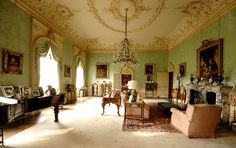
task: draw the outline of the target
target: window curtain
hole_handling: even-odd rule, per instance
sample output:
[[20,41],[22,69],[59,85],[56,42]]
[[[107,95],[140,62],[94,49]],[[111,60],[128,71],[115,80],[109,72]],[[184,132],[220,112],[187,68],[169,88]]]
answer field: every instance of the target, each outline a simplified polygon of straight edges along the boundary
[[53,58],[58,62],[57,66],[58,72],[59,81],[58,79],[60,87],[59,89],[61,89],[61,76],[62,72],[61,69],[62,71],[61,63],[61,59],[62,59],[59,49],[55,48],[57,47],[52,44],[51,47]]
[[58,63],[58,70],[59,84],[61,87],[60,83],[61,84],[60,80],[61,76],[61,57],[62,59],[59,49],[48,41],[46,40],[39,40],[38,42],[37,40],[36,47],[36,54],[37,52],[36,56],[37,60],[36,62],[37,62],[36,66],[37,65],[36,69],[37,75],[39,77],[35,78],[38,80],[36,80],[37,86],[39,86],[40,74],[40,56],[46,57],[44,56],[46,56],[48,52],[50,47],[51,47],[53,57]]

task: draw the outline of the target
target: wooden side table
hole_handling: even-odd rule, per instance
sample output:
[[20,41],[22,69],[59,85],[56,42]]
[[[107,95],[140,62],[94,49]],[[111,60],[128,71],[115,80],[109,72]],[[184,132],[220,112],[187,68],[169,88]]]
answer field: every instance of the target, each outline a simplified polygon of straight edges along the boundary
[[121,105],[121,101],[120,97],[113,97],[115,98],[107,97],[103,97],[102,101],[102,105],[101,103],[103,110],[102,115],[104,115],[105,110],[105,106],[106,104],[111,103],[115,104],[117,107],[117,112],[120,117],[119,109]]
[[126,124],[126,120],[128,119],[135,120],[139,120],[143,121],[144,119],[144,103],[142,102],[139,103],[135,102],[126,102],[125,105],[124,120],[124,125]]

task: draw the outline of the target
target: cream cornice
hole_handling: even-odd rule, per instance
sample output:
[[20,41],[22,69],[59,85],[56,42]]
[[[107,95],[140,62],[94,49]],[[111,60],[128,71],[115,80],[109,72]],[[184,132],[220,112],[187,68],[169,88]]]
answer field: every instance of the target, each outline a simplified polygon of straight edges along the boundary
[[[211,10],[215,12],[213,12],[207,16],[204,17],[206,17],[205,19],[201,21],[202,20],[196,20],[200,18],[191,18],[195,16],[191,16],[191,14],[188,19],[190,20],[193,19],[196,21],[198,21],[199,25],[197,26],[190,26],[189,25],[190,29],[187,27],[183,30],[184,34],[179,33],[179,35],[175,35],[177,36],[173,37],[173,40],[175,40],[172,45],[170,45],[169,51],[176,47],[177,46],[192,35],[201,30],[205,28],[213,22],[215,21],[228,12],[233,8],[236,6],[236,1],[234,0],[219,0],[219,3],[225,6],[221,8],[223,9],[215,10]],[[199,0],[195,2],[201,2],[205,0],[203,0]],[[217,0],[213,0],[211,1],[215,1]],[[189,22],[193,23],[191,21]],[[207,3],[206,0],[205,2]],[[219,7],[219,4],[218,5]]]
[[[179,11],[187,15],[186,22],[181,25],[173,32],[168,36],[161,37],[153,36],[153,40],[150,40],[150,42],[140,43],[134,43],[133,46],[137,51],[152,51],[156,50],[161,51],[165,50],[169,51],[177,46],[186,39],[195,33],[203,29],[211,23],[216,20],[236,6],[236,0],[191,0],[184,6],[177,8]],[[74,15],[71,10],[66,6],[57,4],[55,0],[50,1],[44,0],[11,0],[22,8],[53,31],[57,33],[64,38],[69,40],[76,46],[83,51],[94,52],[93,50],[102,51],[117,50],[117,43],[103,43],[99,37],[100,36],[92,37],[94,38],[80,36],[77,31],[73,31],[70,24],[71,18]],[[140,13],[142,13],[145,11],[150,11],[144,7],[141,0],[126,0],[133,4],[135,9],[135,12],[133,16],[129,18],[131,21],[138,18]],[[114,3],[111,3],[108,12],[112,15],[117,19],[122,19],[122,15],[115,10],[118,0],[110,0]],[[94,6],[95,1],[93,0],[87,0],[87,2],[90,6]],[[46,9],[48,5],[52,6],[51,10],[49,15],[47,15],[48,9]],[[93,7],[92,15],[95,15],[97,10],[95,7]],[[62,20],[58,17],[60,13],[65,15]],[[48,16],[54,16],[58,18],[50,19]],[[160,4],[164,4],[165,0],[160,0]],[[169,9],[167,8],[163,8],[159,10],[165,9]],[[36,8],[41,8],[45,10],[38,9]],[[157,13],[158,16],[162,14]],[[55,2],[52,4],[51,2]]]
[[57,33],[64,38],[69,40],[75,45],[79,47],[77,44],[76,40],[75,40],[72,35],[67,32],[55,24],[49,19],[42,15],[36,10],[29,6],[28,3],[27,3],[23,0],[10,0],[17,5],[25,11],[31,15],[42,23],[48,27],[53,31]]

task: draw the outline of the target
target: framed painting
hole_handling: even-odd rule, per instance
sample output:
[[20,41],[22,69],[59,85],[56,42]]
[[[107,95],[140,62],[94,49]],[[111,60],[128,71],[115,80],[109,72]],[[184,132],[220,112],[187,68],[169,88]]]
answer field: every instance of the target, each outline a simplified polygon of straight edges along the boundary
[[126,86],[128,82],[128,81],[132,80],[132,74],[121,74],[121,81],[122,85],[121,83],[122,86]]
[[212,41],[204,40],[201,47],[197,49],[197,76],[200,77],[207,78],[205,79],[213,78],[214,80],[217,79],[218,75],[221,75],[222,73],[223,67],[222,69],[223,63],[223,39],[217,39],[219,40]]
[[67,65],[65,65],[64,70],[64,77],[71,77],[71,66]]
[[96,64],[96,78],[108,78],[108,64]]
[[1,86],[2,95],[5,97],[13,97],[14,95],[14,87],[12,86]]
[[155,64],[145,64],[145,74],[148,75],[153,75],[154,73],[155,68]]
[[3,73],[22,74],[23,66],[23,54],[9,51],[6,49],[3,50],[2,61],[2,69]]
[[181,77],[185,77],[186,75],[186,62],[179,64],[179,73]]

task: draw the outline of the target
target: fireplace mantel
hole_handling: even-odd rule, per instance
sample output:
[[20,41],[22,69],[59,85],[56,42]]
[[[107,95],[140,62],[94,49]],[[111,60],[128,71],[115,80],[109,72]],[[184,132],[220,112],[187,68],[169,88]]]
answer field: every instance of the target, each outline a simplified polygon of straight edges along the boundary
[[221,118],[224,123],[230,122],[230,105],[228,104],[229,98],[229,92],[232,88],[231,86],[219,85],[209,85],[202,83],[198,84],[187,84],[186,87],[186,102],[189,102],[190,100],[190,91],[191,89],[196,91],[201,92],[202,95],[204,100],[206,100],[207,92],[214,92],[216,95],[216,104],[222,106],[222,111]]

